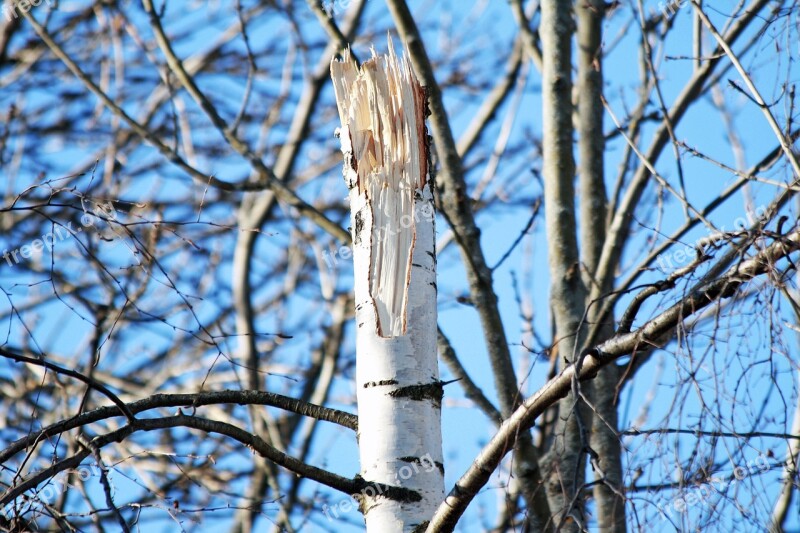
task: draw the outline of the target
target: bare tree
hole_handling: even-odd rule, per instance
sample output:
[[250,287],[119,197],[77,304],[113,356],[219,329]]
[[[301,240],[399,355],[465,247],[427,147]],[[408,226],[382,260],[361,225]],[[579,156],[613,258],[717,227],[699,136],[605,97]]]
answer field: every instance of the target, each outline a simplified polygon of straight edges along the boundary
[[793,530],[799,527],[800,394],[797,265],[799,253],[798,8],[793,2],[630,1],[428,2],[342,0],[202,2],[3,0],[0,22],[0,252],[2,340],[0,344],[0,529],[11,531],[133,530],[151,525],[166,530],[303,531],[480,531]]

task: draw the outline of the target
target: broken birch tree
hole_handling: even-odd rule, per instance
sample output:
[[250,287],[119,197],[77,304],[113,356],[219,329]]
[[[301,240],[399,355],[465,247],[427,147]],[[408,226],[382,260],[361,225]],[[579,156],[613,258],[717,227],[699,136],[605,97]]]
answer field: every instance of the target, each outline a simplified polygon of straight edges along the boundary
[[437,362],[436,258],[432,184],[430,180],[424,92],[406,59],[398,59],[390,42],[388,55],[375,55],[359,67],[348,51],[342,61],[333,61],[330,67],[342,126],[338,131],[344,158],[343,174],[349,190],[353,247],[355,310],[357,330],[357,394],[359,422],[360,475],[367,481],[403,487],[419,493],[420,501],[397,501],[367,489],[359,497],[368,531],[412,531],[423,528],[444,497],[440,414],[442,391]]

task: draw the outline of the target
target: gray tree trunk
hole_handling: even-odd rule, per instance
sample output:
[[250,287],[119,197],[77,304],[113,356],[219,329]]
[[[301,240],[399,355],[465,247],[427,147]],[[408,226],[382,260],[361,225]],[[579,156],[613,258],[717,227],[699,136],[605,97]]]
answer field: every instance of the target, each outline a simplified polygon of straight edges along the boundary
[[[578,106],[579,188],[581,255],[584,282],[587,287],[593,284],[605,237],[606,201],[604,171],[603,88],[602,59],[602,27],[605,3],[601,0],[588,0],[577,5],[578,80],[577,84]],[[623,533],[626,529],[621,457],[618,430],[616,395],[620,376],[615,365],[602,368],[596,378],[588,384],[591,407],[587,411],[591,419],[590,447],[597,456],[592,459],[595,484],[593,489],[598,526],[603,533]],[[611,338],[614,329],[612,322],[607,321],[599,329],[600,340]],[[603,319],[592,312],[592,319]],[[602,293],[607,293],[610,287],[603,287]],[[590,312],[601,306],[591,306]],[[597,320],[589,320],[593,325]]]
[[[581,278],[576,230],[573,145],[571,63],[572,3],[555,0],[544,0],[541,5],[541,33],[543,55],[542,90],[543,153],[543,167],[545,191],[545,213],[549,266],[551,281],[551,305],[556,328],[556,339],[560,362],[572,362],[576,348],[580,346],[580,339],[576,337],[583,312],[586,291]],[[557,526],[561,525],[562,531],[576,531],[583,522],[581,499],[578,492],[583,480],[582,448],[576,399],[571,392],[559,405],[553,441],[545,459],[544,467],[548,500]]]

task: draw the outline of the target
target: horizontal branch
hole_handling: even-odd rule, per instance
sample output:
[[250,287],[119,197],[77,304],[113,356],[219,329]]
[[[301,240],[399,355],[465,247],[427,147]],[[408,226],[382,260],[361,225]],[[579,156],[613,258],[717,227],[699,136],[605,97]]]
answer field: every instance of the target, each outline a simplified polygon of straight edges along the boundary
[[[122,441],[134,433],[140,431],[152,431],[180,427],[185,427],[227,436],[243,444],[265,458],[294,473],[349,495],[356,494],[369,488],[388,498],[401,501],[419,501],[420,497],[415,491],[378,483],[370,483],[359,477],[350,479],[307,464],[278,450],[259,437],[228,423],[187,415],[179,415],[170,417],[136,420],[131,424],[120,429],[92,439],[91,444],[97,450],[109,444]],[[69,458],[63,460],[37,473],[21,483],[7,490],[0,498],[0,508],[39,484],[65,470],[78,467],[84,459],[93,452],[85,448]]]
[[[221,404],[256,405],[267,405],[305,416],[324,421],[332,422],[353,430],[357,429],[358,419],[356,415],[333,409],[327,408],[278,394],[260,391],[230,391],[223,391],[192,394],[159,394],[128,404],[123,404],[131,413],[135,414],[152,409],[168,407],[196,407]],[[53,424],[16,441],[0,452],[0,464],[6,463],[10,458],[42,440],[69,430],[112,417],[119,416],[119,408],[115,406],[108,406],[99,408]]]
[[675,434],[690,435],[698,437],[702,436],[706,436],[718,438],[742,438],[746,439],[757,438],[770,438],[792,440],[800,440],[800,434],[796,435],[785,433],[755,431],[733,432],[711,431],[692,429],[670,428],[657,428],[653,429],[633,429],[620,432],[620,436],[641,436],[658,435]]

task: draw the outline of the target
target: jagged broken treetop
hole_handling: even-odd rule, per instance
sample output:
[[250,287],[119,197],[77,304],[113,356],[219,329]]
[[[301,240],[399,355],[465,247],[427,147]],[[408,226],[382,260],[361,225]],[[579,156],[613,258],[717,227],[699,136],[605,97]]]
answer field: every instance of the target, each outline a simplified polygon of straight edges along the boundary
[[353,240],[356,247],[367,238],[366,246],[370,249],[369,289],[377,310],[378,331],[383,338],[405,334],[406,328],[407,289],[411,272],[411,259],[415,241],[415,200],[421,197],[428,184],[428,167],[427,132],[425,126],[425,94],[406,58],[398,58],[390,38],[387,55],[379,56],[373,48],[371,58],[359,67],[348,49],[341,60],[332,61],[331,70],[341,127],[338,131],[344,157],[344,176],[351,193],[351,207],[354,211]]

